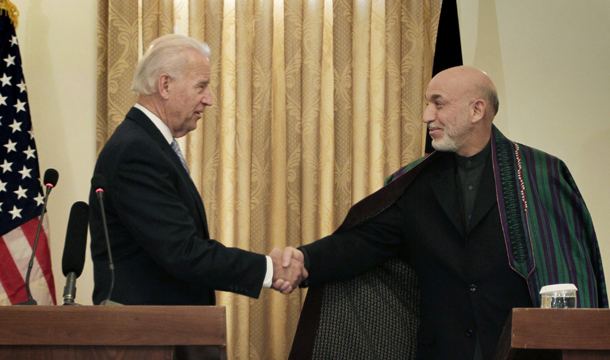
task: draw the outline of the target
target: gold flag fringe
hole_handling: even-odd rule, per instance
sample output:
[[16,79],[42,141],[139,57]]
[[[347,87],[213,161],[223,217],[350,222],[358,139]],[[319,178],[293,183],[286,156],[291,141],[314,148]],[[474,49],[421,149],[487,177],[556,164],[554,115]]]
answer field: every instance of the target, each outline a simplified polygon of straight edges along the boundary
[[16,29],[18,25],[18,20],[19,12],[17,8],[11,1],[7,0],[0,0],[0,14],[7,15],[14,26]]

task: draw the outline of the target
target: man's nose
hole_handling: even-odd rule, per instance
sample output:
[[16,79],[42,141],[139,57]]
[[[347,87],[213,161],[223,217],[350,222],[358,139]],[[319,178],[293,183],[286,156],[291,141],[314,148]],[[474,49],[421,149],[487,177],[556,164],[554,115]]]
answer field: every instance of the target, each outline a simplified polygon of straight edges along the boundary
[[422,119],[424,123],[428,123],[432,122],[436,120],[436,113],[434,109],[429,105],[427,105],[425,111],[424,111]]
[[205,90],[204,95],[202,98],[201,102],[206,106],[209,106],[213,105],[211,90],[210,90],[208,86]]

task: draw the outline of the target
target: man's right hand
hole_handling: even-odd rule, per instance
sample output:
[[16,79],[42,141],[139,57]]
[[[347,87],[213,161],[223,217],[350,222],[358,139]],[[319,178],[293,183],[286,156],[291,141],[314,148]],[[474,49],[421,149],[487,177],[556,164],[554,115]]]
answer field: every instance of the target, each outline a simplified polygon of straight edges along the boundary
[[308,276],[307,270],[304,267],[304,257],[301,251],[292,247],[287,247],[282,254],[281,249],[275,248],[269,255],[273,262],[273,271],[274,269],[272,284],[272,288],[284,294],[291,293]]

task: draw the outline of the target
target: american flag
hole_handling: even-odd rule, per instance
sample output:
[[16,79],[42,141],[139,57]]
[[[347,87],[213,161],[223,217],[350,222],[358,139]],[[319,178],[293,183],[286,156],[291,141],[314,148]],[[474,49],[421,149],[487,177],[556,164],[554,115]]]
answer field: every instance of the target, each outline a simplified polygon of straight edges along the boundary
[[[0,12],[0,238],[0,305],[10,305],[28,300],[25,285],[26,274],[38,225],[44,197],[40,179],[37,154],[30,116],[26,86],[22,70],[20,53],[14,26],[9,15],[15,20],[15,14],[2,8]],[[40,305],[56,305],[55,288],[47,239],[48,227],[44,219],[33,268],[30,275],[30,287],[33,299]]]

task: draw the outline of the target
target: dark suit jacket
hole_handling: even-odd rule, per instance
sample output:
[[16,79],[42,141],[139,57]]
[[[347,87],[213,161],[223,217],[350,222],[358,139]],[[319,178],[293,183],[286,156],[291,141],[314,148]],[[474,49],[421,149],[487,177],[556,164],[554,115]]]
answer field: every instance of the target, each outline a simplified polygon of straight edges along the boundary
[[418,359],[473,359],[477,336],[485,359],[490,358],[510,310],[514,307],[527,307],[532,305],[526,281],[509,267],[499,216],[490,159],[483,173],[469,229],[465,228],[461,213],[455,171],[454,154],[440,153],[435,160],[424,168],[394,204],[377,216],[348,230],[335,234],[303,247],[309,259],[309,282],[310,286],[331,281],[343,280],[364,272],[397,255],[406,259],[414,268],[419,278],[421,319],[417,349]]
[[[119,125],[100,153],[94,173],[103,175],[107,182],[105,193],[105,211],[116,277],[111,299],[123,304],[170,305],[215,305],[214,290],[227,291],[258,298],[266,271],[266,261],[265,256],[234,248],[228,248],[209,237],[204,206],[195,186],[171,147],[149,118],[136,108],[132,108],[123,123]],[[92,300],[97,304],[106,299],[110,286],[110,275],[99,202],[92,188],[90,195],[90,213],[91,249],[94,267],[95,287]]]

